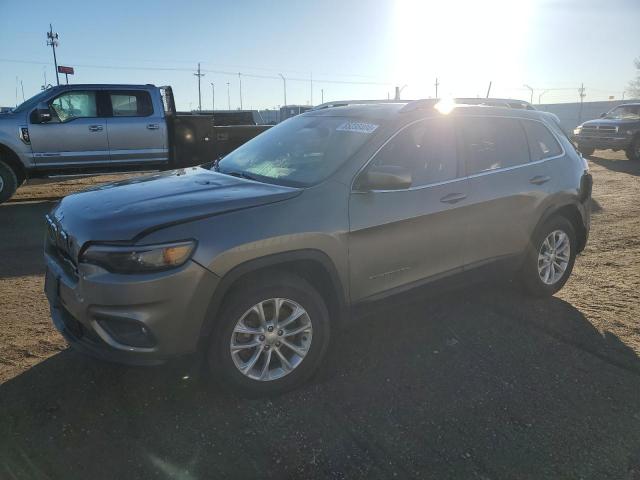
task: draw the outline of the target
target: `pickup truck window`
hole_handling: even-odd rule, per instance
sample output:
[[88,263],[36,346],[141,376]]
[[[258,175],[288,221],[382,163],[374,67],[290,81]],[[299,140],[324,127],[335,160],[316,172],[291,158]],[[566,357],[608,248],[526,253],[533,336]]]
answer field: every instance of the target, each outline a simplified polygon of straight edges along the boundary
[[77,118],[86,118],[97,117],[96,93],[92,91],[70,91],[62,94],[54,99],[50,104],[57,117],[60,122],[68,121]]
[[628,119],[635,120],[640,119],[640,105],[623,105],[617,107],[610,111],[605,115],[605,118],[610,119]]
[[148,92],[140,91],[134,92],[114,92],[110,93],[110,99],[112,110],[112,115],[115,117],[128,116],[147,116],[153,114],[153,109],[151,99]]
[[378,126],[359,119],[339,116],[299,116],[287,120],[261,134],[232,152],[217,163],[217,168],[219,172],[252,178],[261,181],[289,186],[308,186],[324,180],[353,155],[363,144],[369,140]]

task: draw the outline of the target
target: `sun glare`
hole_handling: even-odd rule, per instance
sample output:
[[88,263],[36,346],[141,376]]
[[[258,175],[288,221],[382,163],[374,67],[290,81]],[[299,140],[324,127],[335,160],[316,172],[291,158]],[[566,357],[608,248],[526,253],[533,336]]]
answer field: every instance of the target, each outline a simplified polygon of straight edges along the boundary
[[403,96],[416,98],[434,96],[435,92],[434,81],[438,77],[441,87],[438,95],[474,96],[478,93],[484,94],[489,81],[519,86],[522,82],[523,72],[523,54],[526,46],[527,26],[531,20],[531,0],[486,0],[482,1],[468,0],[438,1],[397,0],[395,7],[395,56],[394,79],[399,85],[408,84]]

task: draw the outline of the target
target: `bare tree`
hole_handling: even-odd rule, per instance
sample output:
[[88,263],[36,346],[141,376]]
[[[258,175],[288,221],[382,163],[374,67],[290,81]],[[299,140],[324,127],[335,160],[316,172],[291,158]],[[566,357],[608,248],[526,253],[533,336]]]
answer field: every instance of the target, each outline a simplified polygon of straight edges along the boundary
[[635,79],[629,82],[627,89],[627,94],[632,98],[640,98],[640,56],[634,60],[634,64],[637,70]]

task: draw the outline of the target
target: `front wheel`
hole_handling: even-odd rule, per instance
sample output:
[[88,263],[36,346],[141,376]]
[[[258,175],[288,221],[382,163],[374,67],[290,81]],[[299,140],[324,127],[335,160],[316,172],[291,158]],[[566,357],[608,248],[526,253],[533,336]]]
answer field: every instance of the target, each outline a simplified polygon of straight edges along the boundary
[[2,203],[9,199],[14,194],[18,187],[18,180],[16,175],[14,171],[4,162],[0,161],[0,203]]
[[595,148],[578,146],[578,150],[584,155],[587,156],[591,156],[595,152]]
[[625,152],[628,159],[634,161],[640,161],[640,137],[636,137],[632,142],[631,145],[627,148]]
[[551,296],[560,290],[568,279],[572,271],[576,255],[576,236],[574,227],[566,218],[559,216],[546,221],[534,234],[529,244],[521,274],[524,287],[529,294],[538,297]]
[[302,278],[284,273],[274,273],[235,290],[227,301],[212,336],[208,354],[208,363],[212,374],[234,389],[251,396],[280,394],[296,387],[308,379],[318,368],[326,352],[330,335],[330,319],[324,300],[316,290]]

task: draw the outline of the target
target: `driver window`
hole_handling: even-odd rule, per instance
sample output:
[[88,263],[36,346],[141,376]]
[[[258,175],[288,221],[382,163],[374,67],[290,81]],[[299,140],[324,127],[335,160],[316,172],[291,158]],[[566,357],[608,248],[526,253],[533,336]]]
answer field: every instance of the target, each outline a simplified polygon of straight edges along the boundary
[[419,122],[404,129],[394,137],[381,149],[373,160],[372,165],[381,166],[400,166],[406,168],[412,174],[412,187],[432,184],[454,179],[458,176],[456,144],[455,135],[451,121],[447,119],[432,119]]
[[51,107],[60,122],[65,122],[77,118],[86,118],[97,117],[96,97],[95,92],[81,91],[70,91],[62,94],[54,99],[51,103]]

